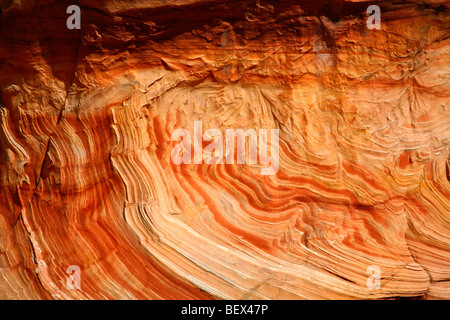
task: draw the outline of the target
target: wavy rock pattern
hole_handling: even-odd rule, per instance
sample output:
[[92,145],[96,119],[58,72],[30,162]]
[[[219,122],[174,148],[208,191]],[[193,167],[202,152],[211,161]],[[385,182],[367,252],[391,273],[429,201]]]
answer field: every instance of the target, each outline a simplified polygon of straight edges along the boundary
[[[448,1],[378,2],[382,13],[381,30],[366,28],[366,1],[208,1],[79,1],[82,9],[82,30],[66,29],[66,5],[56,1],[1,1],[0,55],[0,299],[366,299],[401,298],[450,299],[450,16]],[[280,169],[275,176],[261,176],[258,165],[218,164],[173,164],[171,133],[177,128],[192,129],[194,121],[202,121],[204,128],[278,128],[280,132]],[[66,285],[68,265],[81,267],[81,290],[70,290]],[[380,288],[369,289],[367,267],[375,265],[381,270]]]

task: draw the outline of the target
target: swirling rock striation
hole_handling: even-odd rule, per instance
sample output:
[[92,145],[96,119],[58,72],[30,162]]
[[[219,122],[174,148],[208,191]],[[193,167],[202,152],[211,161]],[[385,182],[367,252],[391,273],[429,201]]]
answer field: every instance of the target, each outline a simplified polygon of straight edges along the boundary
[[[381,9],[381,30],[366,27],[368,1],[145,1],[81,1],[82,29],[68,30],[66,24],[68,3],[57,1],[31,1],[1,0],[0,53],[0,299],[384,299],[405,298],[450,299],[450,14],[448,1],[377,2]],[[192,132],[194,121],[202,121],[203,128],[280,129],[279,169],[276,175],[259,175],[260,164],[174,164],[171,160],[173,130],[183,127]],[[81,289],[71,289],[67,284],[67,266],[80,266]],[[379,287],[369,288],[369,266],[380,268]]]

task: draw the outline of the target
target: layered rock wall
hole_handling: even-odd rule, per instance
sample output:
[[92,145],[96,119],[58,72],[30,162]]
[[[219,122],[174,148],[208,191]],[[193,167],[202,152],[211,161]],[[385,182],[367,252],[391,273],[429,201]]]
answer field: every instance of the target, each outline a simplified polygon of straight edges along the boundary
[[[196,1],[80,1],[82,29],[69,30],[66,26],[68,1],[1,1],[0,51],[0,299],[331,299],[450,298],[450,14],[448,1]],[[260,175],[261,164],[174,164],[171,158],[173,132],[180,127],[192,133],[195,121],[201,121],[204,130],[217,127],[222,132],[230,128],[279,130],[279,169],[275,175]],[[381,29],[368,29],[366,8],[373,3],[381,7]],[[67,267],[76,264],[81,272],[80,290],[67,287]],[[380,269],[379,287],[368,287],[370,265]]]

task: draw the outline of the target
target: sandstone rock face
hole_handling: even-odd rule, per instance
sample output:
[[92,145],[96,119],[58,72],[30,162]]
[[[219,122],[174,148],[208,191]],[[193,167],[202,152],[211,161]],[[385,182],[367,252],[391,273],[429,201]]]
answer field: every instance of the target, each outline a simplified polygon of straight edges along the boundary
[[[0,299],[380,299],[403,298],[450,299],[450,6],[448,1],[271,1],[126,0],[80,1],[82,28],[69,30],[66,26],[68,2],[1,0],[0,76]],[[203,130],[216,128],[223,132],[230,128],[279,130],[279,171],[273,175],[260,175],[261,164],[175,164],[171,159],[173,131],[181,127],[192,133],[195,121],[201,121]],[[366,8],[373,3],[381,7],[381,29],[368,29]],[[68,266],[79,266],[80,288],[69,286]]]

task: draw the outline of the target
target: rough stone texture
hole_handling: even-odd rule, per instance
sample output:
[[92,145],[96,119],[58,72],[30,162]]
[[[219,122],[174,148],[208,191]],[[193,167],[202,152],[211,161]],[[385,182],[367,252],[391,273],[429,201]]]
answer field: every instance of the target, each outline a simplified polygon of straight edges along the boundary
[[[0,299],[360,299],[401,298],[450,299],[450,14],[448,1],[199,1],[195,0],[145,1],[79,1],[82,11],[82,30],[66,29],[66,7],[73,2],[1,0],[0,63]],[[192,129],[196,120],[202,120],[204,128],[280,128],[280,169],[275,176],[260,176],[258,165],[173,165],[171,133],[177,128]],[[367,29],[365,10],[371,3],[381,6],[381,30]],[[81,290],[68,290],[66,283],[68,265],[78,265],[81,270]],[[366,285],[370,264],[381,269],[381,289],[370,290]]]

